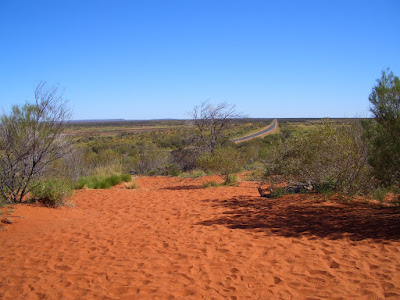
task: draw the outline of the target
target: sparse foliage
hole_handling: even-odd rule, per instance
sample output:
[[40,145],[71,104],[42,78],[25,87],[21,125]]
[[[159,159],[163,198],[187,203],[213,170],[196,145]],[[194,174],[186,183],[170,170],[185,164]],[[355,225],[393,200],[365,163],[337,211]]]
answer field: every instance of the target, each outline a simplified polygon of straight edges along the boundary
[[28,103],[21,107],[14,106],[10,114],[3,114],[1,117],[0,132],[0,188],[1,196],[8,202],[21,202],[23,198],[33,187],[32,180],[45,172],[53,162],[63,157],[70,152],[70,144],[63,134],[70,116],[65,100],[57,87],[49,87],[46,83],[42,82],[35,89],[35,104]]

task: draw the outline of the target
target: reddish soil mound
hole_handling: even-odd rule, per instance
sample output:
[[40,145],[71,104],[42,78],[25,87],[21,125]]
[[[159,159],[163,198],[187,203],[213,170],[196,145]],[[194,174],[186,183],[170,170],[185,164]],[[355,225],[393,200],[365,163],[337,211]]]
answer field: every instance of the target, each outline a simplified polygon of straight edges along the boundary
[[367,299],[400,298],[400,212],[392,208],[376,208],[360,205],[355,206],[321,201],[312,196],[298,195],[277,199],[259,198],[256,183],[244,182],[238,187],[201,188],[201,180],[155,177],[138,178],[139,189],[135,190],[124,189],[123,185],[107,190],[78,190],[72,198],[75,207],[55,209],[22,205],[16,207],[12,225],[2,225],[8,229],[0,233],[0,299],[277,299],[347,299],[356,298]]

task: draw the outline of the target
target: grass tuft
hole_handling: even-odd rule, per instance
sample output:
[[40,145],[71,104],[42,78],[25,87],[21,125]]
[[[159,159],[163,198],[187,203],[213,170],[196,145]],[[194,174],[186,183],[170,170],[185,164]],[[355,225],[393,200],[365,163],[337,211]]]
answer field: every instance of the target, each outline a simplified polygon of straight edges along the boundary
[[41,181],[35,186],[31,192],[32,196],[32,200],[38,201],[43,203],[47,206],[52,207],[56,207],[64,205],[65,203],[64,201],[72,195],[73,189],[73,184],[69,181],[59,178],[54,178],[50,179],[45,179]]
[[216,187],[222,186],[221,185],[221,184],[217,182],[213,181],[209,181],[211,182],[206,182],[202,183],[203,188]]
[[96,189],[107,189],[122,182],[127,182],[131,181],[131,176],[128,174],[123,174],[121,175],[99,176],[95,176],[83,177],[79,179],[76,188],[79,189],[85,188]]

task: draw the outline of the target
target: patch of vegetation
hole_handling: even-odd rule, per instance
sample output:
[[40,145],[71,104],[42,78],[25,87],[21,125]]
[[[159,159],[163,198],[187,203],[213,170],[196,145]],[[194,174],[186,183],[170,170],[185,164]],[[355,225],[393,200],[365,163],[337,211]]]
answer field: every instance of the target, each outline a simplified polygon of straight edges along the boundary
[[376,183],[373,181],[371,168],[368,163],[368,146],[363,137],[363,130],[360,123],[340,124],[331,122],[328,119],[308,132],[294,134],[286,139],[279,141],[275,145],[272,150],[272,154],[266,166],[264,176],[267,178],[273,175],[278,175],[282,181],[301,182],[314,182],[321,192],[329,190],[347,195],[353,195],[357,193],[369,193],[374,187]]
[[76,187],[78,189],[86,188],[93,189],[107,189],[122,182],[127,182],[131,181],[131,176],[128,174],[123,174],[121,175],[99,176],[93,176],[83,177],[78,180]]
[[379,186],[372,194],[373,198],[377,200],[381,203],[383,203],[388,193],[388,190],[386,188],[380,187]]
[[71,181],[60,178],[53,178],[49,179],[42,179],[39,183],[35,184],[31,192],[32,198],[31,200],[38,201],[50,207],[56,207],[61,206],[65,204],[65,200],[71,196],[73,192],[73,184]]
[[197,162],[199,167],[205,171],[218,174],[224,181],[224,182],[228,183],[235,178],[230,175],[240,170],[245,162],[245,158],[243,154],[237,149],[232,147],[225,147],[223,148],[217,148],[211,153],[205,153],[199,158]]
[[238,185],[239,179],[237,175],[238,174],[230,174],[227,176],[227,180],[224,183],[224,185],[229,185],[234,186],[232,185],[236,186]]
[[221,185],[221,184],[217,182],[213,181],[208,181],[210,182],[204,182],[202,185],[203,188],[216,187],[222,186]]

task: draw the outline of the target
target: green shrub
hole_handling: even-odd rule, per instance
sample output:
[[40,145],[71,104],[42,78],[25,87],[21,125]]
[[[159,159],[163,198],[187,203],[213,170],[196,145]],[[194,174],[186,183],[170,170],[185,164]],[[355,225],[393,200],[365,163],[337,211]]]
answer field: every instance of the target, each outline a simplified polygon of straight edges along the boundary
[[327,180],[320,182],[316,187],[316,191],[321,194],[325,197],[325,200],[334,194],[336,190],[336,186],[334,181],[332,180]]
[[97,189],[107,189],[122,182],[128,182],[131,180],[131,176],[128,174],[123,174],[121,175],[111,175],[106,177],[104,176],[95,176],[83,177],[79,179],[76,188],[80,189],[84,188]]
[[371,111],[373,114],[376,122],[365,122],[364,126],[366,130],[368,139],[370,143],[370,157],[369,161],[374,170],[374,175],[385,188],[393,185],[400,186],[400,78],[394,75],[390,69],[382,71],[381,77],[373,88],[369,98],[371,105]]
[[40,181],[39,183],[35,185],[31,192],[33,200],[39,201],[43,203],[47,206],[56,207],[60,206],[64,204],[64,200],[68,198],[72,195],[73,189],[73,184],[69,181],[59,178],[54,178],[50,179],[45,179]]
[[199,167],[205,171],[218,174],[225,182],[228,182],[230,175],[240,170],[241,167],[243,167],[246,158],[239,150],[232,147],[227,147],[223,148],[215,148],[213,153],[205,153],[199,158],[197,162]]
[[179,176],[182,172],[182,171],[178,164],[173,163],[168,165],[166,170],[165,175],[174,176]]
[[227,176],[227,180],[224,183],[224,185],[237,185],[239,180],[238,176],[236,175],[238,174],[230,174]]
[[295,133],[290,137],[275,144],[269,162],[266,166],[264,176],[280,175],[281,179],[298,182],[314,182],[323,189],[333,188],[335,192],[343,193],[345,195],[352,195],[358,193],[368,193],[374,188],[375,184],[372,174],[372,169],[368,163],[368,145],[363,136],[364,131],[360,123],[346,124],[339,124],[328,121],[326,121],[304,133]]
[[377,200],[381,203],[383,203],[385,199],[387,194],[388,194],[388,190],[384,188],[380,187],[375,190],[372,195],[373,195],[373,198]]
[[121,175],[120,176],[121,180],[124,182],[130,182],[132,179],[130,174],[123,174]]

